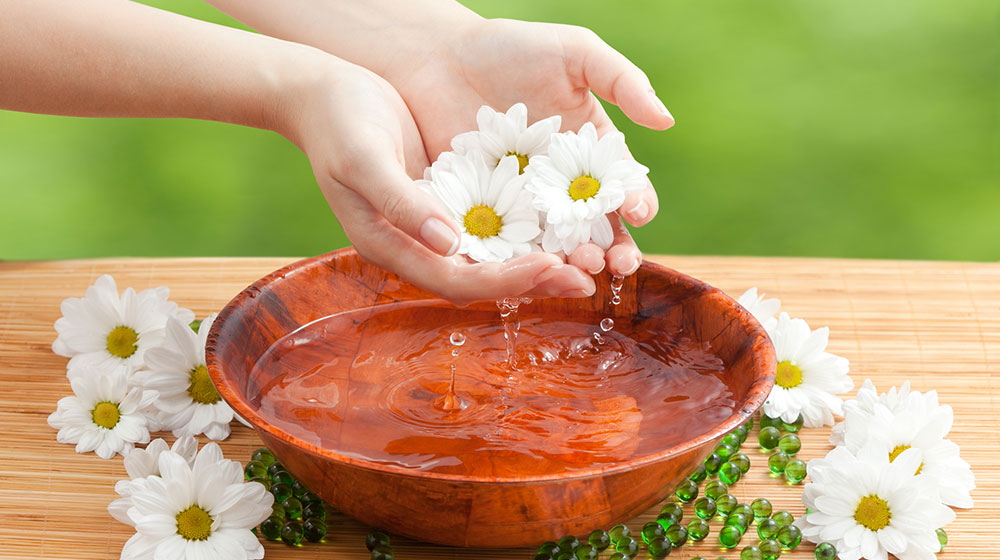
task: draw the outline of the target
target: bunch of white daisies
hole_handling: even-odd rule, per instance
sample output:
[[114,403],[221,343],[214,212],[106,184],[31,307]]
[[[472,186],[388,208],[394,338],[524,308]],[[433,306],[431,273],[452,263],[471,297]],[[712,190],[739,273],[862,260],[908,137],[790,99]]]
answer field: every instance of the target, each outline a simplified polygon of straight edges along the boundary
[[952,426],[953,414],[951,406],[939,405],[936,391],[922,393],[910,390],[909,382],[880,395],[867,379],[854,400],[843,402],[835,395],[852,389],[847,360],[825,352],[829,329],[810,330],[805,322],[780,312],[780,300],[763,298],[753,287],[737,300],[761,322],[773,341],[778,361],[775,386],[764,405],[764,413],[792,423],[801,413],[805,426],[815,427],[833,424],[833,415],[843,415],[846,419],[832,428],[831,443],[836,447],[823,458],[808,462],[807,472],[811,481],[804,486],[803,501],[809,513],[795,521],[806,538],[816,543],[830,542],[836,547],[840,560],[885,560],[890,553],[903,560],[931,560],[941,547],[934,531],[953,521],[955,514],[949,507],[972,508],[971,490],[976,487],[970,465],[960,457],[958,445],[945,438]]
[[462,234],[458,252],[480,262],[499,262],[540,250],[570,254],[582,243],[592,242],[604,249],[611,247],[614,233],[606,214],[619,210],[629,192],[643,188],[648,168],[627,157],[624,135],[616,130],[599,138],[593,123],[584,124],[578,132],[559,133],[561,117],[553,116],[528,125],[526,105],[518,103],[502,114],[484,105],[477,113],[478,130],[460,134],[452,140],[453,151],[443,153],[425,172],[421,187],[441,201],[452,215]]
[[58,336],[52,346],[54,353],[70,358],[66,371],[74,394],[59,400],[56,411],[49,416],[48,423],[58,430],[57,440],[62,443],[74,443],[78,452],[93,452],[105,459],[131,451],[135,445],[149,442],[150,431],[171,430],[176,437],[202,435],[214,440],[222,440],[229,436],[234,413],[216,391],[205,366],[205,343],[214,315],[202,321],[195,332],[190,326],[195,314],[170,301],[168,287],[136,291],[129,287],[119,296],[114,278],[103,274],[87,291],[84,298],[67,298],[61,305],[62,316],[54,323]]

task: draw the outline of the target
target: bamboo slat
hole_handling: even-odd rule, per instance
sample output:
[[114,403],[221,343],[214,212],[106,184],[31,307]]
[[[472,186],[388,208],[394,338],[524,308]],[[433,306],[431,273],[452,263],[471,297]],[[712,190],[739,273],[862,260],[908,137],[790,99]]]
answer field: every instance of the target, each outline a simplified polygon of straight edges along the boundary
[[[1000,531],[1000,403],[1000,264],[970,263],[664,256],[652,259],[685,272],[736,295],[752,285],[783,301],[784,309],[816,326],[830,326],[830,350],[850,359],[856,388],[869,376],[882,391],[909,378],[915,390],[937,389],[941,401],[954,407],[956,421],[949,437],[960,445],[977,478],[976,508],[958,511],[957,520],[947,528],[952,541],[940,558],[995,559]],[[113,274],[120,288],[171,287],[171,299],[203,316],[217,310],[251,281],[293,260],[288,258],[124,259],[0,263],[0,559],[65,558],[117,558],[132,529],[113,520],[107,512],[115,481],[126,476],[120,458],[104,461],[92,454],[76,454],[72,446],[59,444],[46,420],[59,398],[71,393],[64,374],[66,360],[50,352],[61,299],[80,296],[101,273]],[[291,549],[279,543],[265,543],[268,558],[365,560],[364,536],[369,528],[336,513],[330,514],[328,542]],[[754,468],[732,491],[742,500],[760,496],[771,498],[777,508],[801,515],[800,488],[766,476],[766,457],[747,445]],[[531,559],[530,550],[452,549],[394,538],[394,550],[398,559]],[[221,444],[227,457],[244,462],[261,441],[251,430],[235,425],[232,437]],[[715,545],[716,524],[707,542],[676,550],[670,558],[738,558],[738,549],[727,553]],[[803,459],[821,456],[829,450],[828,429],[803,429]],[[812,559],[811,546],[805,544],[782,558]],[[657,507],[629,523],[636,530],[656,516]]]

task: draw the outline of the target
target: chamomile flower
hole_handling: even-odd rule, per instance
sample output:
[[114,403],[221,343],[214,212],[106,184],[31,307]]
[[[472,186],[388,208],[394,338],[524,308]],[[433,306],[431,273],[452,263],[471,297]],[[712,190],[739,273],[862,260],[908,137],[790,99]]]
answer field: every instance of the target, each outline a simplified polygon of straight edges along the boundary
[[777,320],[775,316],[780,311],[781,303],[779,299],[773,298],[765,299],[765,294],[761,293],[759,295],[756,287],[752,287],[745,292],[738,298],[737,302],[753,315],[769,334],[773,330]]
[[552,134],[558,133],[561,123],[561,116],[552,116],[527,126],[527,107],[522,103],[517,103],[509,108],[506,113],[500,113],[488,106],[482,106],[477,113],[478,130],[457,135],[451,142],[455,154],[463,155],[474,152],[481,152],[488,164],[497,165],[503,157],[512,156],[517,159],[520,174],[529,166],[530,158],[547,153]]
[[[925,393],[910,390],[910,380],[905,381],[898,389],[894,386],[890,388],[888,392],[879,394],[870,379],[866,379],[854,399],[845,401],[843,405],[845,415],[849,412],[855,411],[865,415],[870,415],[874,413],[876,404],[880,404],[893,413],[906,409],[913,411],[919,416],[928,417],[939,407],[937,392],[933,390]],[[830,440],[834,446],[843,445],[846,426],[843,421],[834,426]]]
[[206,434],[209,439],[220,440],[227,438],[230,433],[230,423],[234,418],[234,412],[221,397],[213,384],[206,367],[205,350],[206,338],[216,315],[212,315],[202,321],[196,334],[186,323],[173,318],[167,320],[165,338],[160,345],[149,349],[146,355],[146,369],[133,374],[133,382],[144,389],[157,391],[160,397],[153,402],[153,407],[159,412],[156,416],[157,424],[163,429],[172,431],[175,436]]
[[623,133],[611,132],[599,139],[593,123],[585,123],[578,133],[569,132],[553,135],[547,155],[534,156],[531,160],[532,175],[526,188],[536,195],[535,208],[544,214],[546,224],[542,244],[544,251],[572,253],[578,245],[590,241],[607,250],[613,242],[613,229],[605,214],[619,210],[627,193],[644,187],[648,168],[630,159],[625,159],[627,153]]
[[163,451],[158,458],[159,474],[146,477],[134,489],[132,496],[133,505],[127,512],[137,532],[124,545],[121,555],[122,560],[165,558],[180,560],[199,560],[207,558],[245,558],[256,560],[264,556],[264,548],[250,530],[272,514],[273,497],[261,484],[244,482],[242,469],[239,463],[224,459],[217,443],[203,445],[192,465],[181,455],[172,451]]
[[807,468],[811,482],[804,487],[803,502],[810,513],[795,521],[805,538],[814,542],[829,542],[835,545],[840,560],[885,560],[891,553],[901,560],[933,560],[940,547],[934,531],[952,521],[956,515],[951,509],[943,505],[933,487],[928,486],[925,477],[915,476],[922,459],[919,449],[911,449],[901,452],[893,462],[878,446],[864,446],[856,455],[843,447],[834,448],[825,458],[810,461]]
[[518,172],[518,160],[514,157],[503,157],[495,168],[489,166],[480,153],[472,153],[465,157],[445,152],[431,168],[429,181],[420,181],[421,186],[441,201],[452,214],[462,233],[458,252],[480,262],[500,262],[530,253],[532,249],[531,241],[539,234],[538,213],[533,207],[531,194],[524,189],[524,179]]
[[[160,455],[168,450],[167,444],[163,439],[157,438],[148,444],[145,449],[135,448],[123,457],[124,465],[130,478],[117,481],[115,491],[122,497],[109,504],[108,509],[110,514],[119,521],[129,525],[133,525],[132,521],[128,516],[128,511],[133,505],[131,497],[134,492],[145,484],[145,479],[150,476],[159,476],[158,460]],[[191,436],[185,436],[177,439],[169,450],[183,458],[189,464],[193,463],[197,449],[197,442]]]
[[900,454],[910,449],[920,449],[923,459],[916,471],[939,493],[944,504],[968,509],[974,505],[970,493],[975,487],[975,480],[969,464],[961,458],[959,446],[944,437],[949,432],[953,422],[953,412],[951,407],[946,405],[927,410],[918,399],[906,399],[894,413],[880,403],[875,403],[870,413],[857,409],[847,410],[844,423],[844,447],[853,453],[870,445],[879,450],[892,462],[896,461]]
[[114,279],[108,275],[102,275],[87,290],[84,298],[68,298],[61,303],[62,316],[54,323],[58,336],[51,347],[56,354],[71,358],[71,366],[82,366],[100,370],[117,365],[127,366],[133,371],[142,365],[145,350],[161,341],[167,317],[175,317],[186,323],[194,319],[193,313],[168,300],[169,290],[165,286],[136,293],[131,287],[119,295]]
[[806,427],[817,427],[834,423],[833,415],[842,415],[842,401],[836,395],[850,390],[854,384],[848,375],[849,362],[844,358],[825,352],[828,340],[829,331],[826,327],[812,331],[804,320],[790,318],[787,313],[782,312],[775,323],[771,335],[778,361],[775,384],[763,407],[764,413],[773,418],[780,418],[786,422],[794,422],[801,413]]
[[83,453],[93,451],[102,458],[109,459],[116,454],[126,454],[133,449],[135,444],[148,442],[150,437],[145,416],[140,411],[156,398],[156,392],[145,392],[140,388],[128,389],[128,369],[123,365],[109,370],[99,371],[76,367],[71,369],[69,379],[74,395],[65,397],[59,400],[56,411],[48,416],[48,425],[59,430],[56,441],[76,444],[76,452]]

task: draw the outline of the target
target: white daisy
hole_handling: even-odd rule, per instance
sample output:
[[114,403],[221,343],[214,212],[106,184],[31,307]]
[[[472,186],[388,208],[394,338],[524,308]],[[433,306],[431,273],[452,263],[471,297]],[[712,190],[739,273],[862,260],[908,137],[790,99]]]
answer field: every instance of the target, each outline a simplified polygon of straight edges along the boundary
[[817,427],[834,423],[833,414],[842,415],[842,401],[836,395],[850,390],[854,384],[848,375],[849,362],[844,358],[825,352],[828,340],[829,329],[825,327],[812,331],[804,320],[790,318],[787,313],[781,312],[770,334],[778,360],[775,384],[763,407],[764,413],[773,418],[780,418],[786,422],[794,422],[801,413],[806,427]]
[[500,262],[530,253],[532,249],[531,241],[539,234],[538,213],[532,206],[532,196],[524,187],[524,178],[518,174],[518,163],[516,157],[503,157],[495,168],[488,166],[481,153],[458,156],[452,153],[444,153],[430,168],[430,181],[419,181],[422,187],[443,202],[453,216],[462,233],[458,252],[480,262]]
[[[126,524],[133,525],[132,521],[129,517],[127,512],[133,505],[131,497],[135,490],[144,486],[146,477],[159,475],[158,461],[160,454],[168,450],[167,445],[163,439],[157,438],[148,444],[145,449],[135,448],[124,456],[123,463],[130,478],[117,481],[115,491],[122,497],[109,504],[108,509],[110,514],[119,521]],[[170,450],[185,459],[188,464],[193,464],[197,449],[197,441],[188,435],[176,440]]]
[[796,521],[805,538],[814,542],[832,542],[841,560],[885,560],[890,553],[902,560],[933,560],[940,547],[934,531],[954,520],[954,512],[942,504],[934,489],[928,486],[924,477],[914,476],[921,462],[920,450],[910,449],[903,452],[892,463],[884,452],[875,446],[866,446],[856,455],[840,446],[823,458],[810,461],[807,468],[811,482],[804,487],[803,502],[810,513]]
[[[888,392],[879,394],[870,379],[866,379],[857,394],[855,399],[845,401],[843,407],[845,414],[852,411],[870,415],[874,413],[876,404],[880,404],[893,413],[906,409],[913,410],[919,415],[928,416],[934,412],[939,406],[937,392],[933,390],[925,393],[910,390],[910,380],[905,381],[898,389],[894,386],[890,388]],[[844,432],[846,428],[844,421],[833,426],[830,442],[835,446],[844,445]]]
[[752,287],[745,292],[738,298],[737,302],[753,315],[764,328],[766,332],[771,333],[776,325],[777,320],[775,316],[780,311],[781,303],[779,299],[774,298],[766,299],[764,293],[758,294],[757,287]]
[[244,482],[242,469],[239,463],[224,459],[218,444],[210,443],[203,447],[191,465],[180,455],[172,451],[161,452],[158,459],[160,475],[145,478],[132,495],[133,505],[128,514],[137,531],[124,545],[121,555],[122,560],[158,559],[199,560],[211,558],[245,558],[256,560],[264,556],[264,548],[250,530],[272,514],[273,497],[261,484]]
[[167,317],[176,317],[187,324],[194,319],[193,313],[168,300],[169,291],[166,287],[144,290],[138,293],[129,287],[119,296],[114,279],[108,275],[103,275],[87,290],[84,298],[68,298],[61,303],[62,316],[54,323],[58,336],[52,346],[54,353],[71,358],[71,365],[100,369],[114,365],[124,365],[134,370],[142,365],[145,350],[161,341]]
[[166,336],[160,345],[149,349],[146,354],[146,369],[136,372],[132,377],[133,382],[144,389],[157,391],[160,397],[153,402],[153,407],[160,413],[156,415],[157,422],[162,429],[171,430],[175,436],[206,434],[209,439],[220,440],[227,438],[230,433],[230,423],[234,417],[232,409],[222,400],[211,379],[206,367],[205,348],[207,335],[216,316],[212,315],[202,321],[196,334],[185,322],[172,318],[167,320]]
[[880,403],[875,403],[870,413],[856,409],[848,410],[843,424],[844,447],[853,453],[868,446],[877,448],[893,463],[902,453],[912,448],[920,450],[923,459],[916,473],[929,480],[929,484],[937,490],[944,504],[964,508],[973,507],[973,501],[969,493],[975,488],[975,479],[969,464],[961,458],[959,446],[944,437],[949,432],[953,422],[953,412],[950,406],[938,406],[928,411],[918,399],[905,399],[894,413]]
[[531,126],[527,126],[527,109],[523,103],[517,103],[508,109],[507,113],[500,113],[488,106],[482,106],[477,113],[478,130],[457,135],[451,142],[452,148],[456,154],[463,155],[477,151],[483,153],[488,164],[497,165],[503,157],[512,156],[518,160],[520,174],[524,172],[533,156],[546,154],[553,133],[558,133],[561,123],[561,116],[554,116],[535,122]]
[[48,425],[59,430],[56,439],[61,443],[75,443],[77,453],[93,451],[102,458],[110,460],[116,453],[125,454],[133,449],[135,443],[144,443],[149,441],[147,422],[140,410],[156,398],[156,392],[145,392],[140,388],[128,388],[128,372],[126,366],[118,366],[110,370],[102,371],[76,367],[71,368],[69,378],[74,395],[59,399],[56,411],[48,416]]

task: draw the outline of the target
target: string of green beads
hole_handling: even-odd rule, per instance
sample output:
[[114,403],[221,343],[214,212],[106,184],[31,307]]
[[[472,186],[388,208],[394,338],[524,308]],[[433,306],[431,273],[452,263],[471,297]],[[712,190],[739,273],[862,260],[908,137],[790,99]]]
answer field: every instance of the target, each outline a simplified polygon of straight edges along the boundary
[[941,550],[944,549],[948,542],[948,536],[944,529],[938,527],[935,531]]
[[694,506],[694,510],[697,516],[702,519],[709,519],[716,514],[717,508],[715,500],[707,496],[704,496],[695,501]]
[[782,545],[777,541],[772,539],[768,539],[760,542],[758,546],[762,554],[763,560],[777,560],[782,552]]
[[796,455],[801,450],[801,441],[798,435],[791,433],[786,433],[779,438],[778,447],[783,451],[790,456]]
[[739,467],[742,474],[746,474],[749,470],[751,465],[749,457],[745,453],[740,452],[731,457],[729,461]]
[[727,493],[720,496],[715,500],[718,514],[724,517],[730,514],[738,504],[737,498],[733,495]]
[[742,474],[740,467],[730,461],[727,461],[722,464],[718,472],[719,480],[728,485],[733,485],[738,482]]
[[785,478],[789,483],[796,484],[800,483],[806,476],[807,472],[806,463],[799,459],[792,459],[785,465],[784,474]]
[[779,474],[783,473],[790,459],[787,454],[780,450],[775,450],[770,456],[768,460],[768,466],[772,473]]
[[814,552],[814,556],[816,560],[835,560],[837,555],[836,548],[831,543],[823,542],[817,546]]
[[765,498],[755,498],[750,505],[755,520],[759,521],[766,518],[769,518],[773,509],[771,502]]
[[780,527],[773,519],[767,518],[758,521],[757,530],[758,537],[762,540],[766,540],[775,538]]
[[591,532],[587,539],[589,545],[600,551],[607,549],[611,543],[610,535],[605,531],[601,529],[598,529]]
[[666,529],[666,539],[670,542],[673,547],[681,547],[688,541],[689,535],[687,530],[682,524],[675,524]]
[[790,423],[786,422],[782,422],[782,427],[785,431],[793,433],[797,433],[803,426],[804,422],[804,417],[800,414],[794,421]]
[[709,523],[705,520],[698,518],[691,520],[687,527],[689,538],[694,541],[701,541],[709,535],[710,531]]
[[726,484],[717,480],[709,481],[705,486],[705,495],[717,501],[719,497],[727,493],[728,492],[728,488]]
[[672,549],[671,543],[661,537],[648,543],[648,552],[651,557],[657,559],[666,558],[670,553]]
[[738,526],[726,525],[719,531],[719,541],[722,546],[728,549],[735,548],[739,543],[743,534]]
[[772,426],[761,428],[758,434],[758,442],[761,448],[767,450],[771,450],[778,446],[781,437],[781,433],[779,429]]
[[780,528],[777,534],[777,541],[786,549],[794,549],[800,544],[802,537],[801,531],[796,525],[787,525],[781,528]]
[[647,545],[653,540],[665,537],[665,528],[657,522],[648,522],[641,528],[641,538]]
[[617,545],[631,536],[631,531],[627,525],[623,524],[616,524],[608,532],[612,544]]
[[762,560],[762,555],[760,550],[757,546],[751,545],[746,547],[741,551],[740,556],[740,560]]
[[794,516],[785,510],[780,510],[774,513],[770,518],[777,523],[779,528],[789,525],[794,522]]
[[675,494],[680,501],[687,504],[697,498],[699,490],[699,484],[689,479],[688,479],[681,483],[675,491]]
[[716,474],[724,461],[722,457],[716,453],[713,452],[703,463],[705,467],[708,474],[712,475]]

